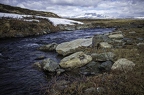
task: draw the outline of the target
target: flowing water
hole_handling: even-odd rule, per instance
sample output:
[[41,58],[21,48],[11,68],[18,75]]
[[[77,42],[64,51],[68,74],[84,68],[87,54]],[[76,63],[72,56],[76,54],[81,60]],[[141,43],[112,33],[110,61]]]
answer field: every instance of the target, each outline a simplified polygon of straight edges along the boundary
[[55,52],[43,52],[36,49],[42,45],[48,44],[53,42],[60,43],[68,41],[79,38],[86,38],[91,37],[96,34],[103,33],[111,32],[115,29],[110,28],[102,29],[98,28],[100,29],[90,29],[71,31],[66,31],[48,34],[46,35],[33,37],[19,38],[6,39],[0,40],[0,95],[41,95],[41,86],[47,84],[47,80],[44,73],[38,70],[33,67],[33,63],[37,62],[36,58],[41,57],[39,56],[44,56],[48,58],[50,58],[58,62],[60,61],[60,58],[57,57],[57,53]]

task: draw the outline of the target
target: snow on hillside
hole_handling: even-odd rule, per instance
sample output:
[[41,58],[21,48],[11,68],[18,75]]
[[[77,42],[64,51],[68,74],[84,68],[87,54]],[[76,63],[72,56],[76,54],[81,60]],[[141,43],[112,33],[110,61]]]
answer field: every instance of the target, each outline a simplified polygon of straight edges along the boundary
[[144,17],[135,17],[135,19],[144,19]]
[[101,14],[93,13],[83,13],[85,14],[81,14],[69,17],[70,18],[82,18],[95,19],[100,19],[111,18],[109,17]]
[[[45,17],[41,16],[35,16],[35,18],[43,18],[47,19],[53,23],[53,25],[57,26],[58,25],[60,24],[67,25],[82,24],[84,23],[81,22],[72,20],[61,18]],[[31,15],[22,15],[18,14],[4,13],[0,13],[0,17],[2,18],[3,17],[8,17],[13,18],[22,19],[25,17],[34,17]],[[24,19],[24,21],[35,21],[39,22],[40,21],[35,19],[29,20]]]

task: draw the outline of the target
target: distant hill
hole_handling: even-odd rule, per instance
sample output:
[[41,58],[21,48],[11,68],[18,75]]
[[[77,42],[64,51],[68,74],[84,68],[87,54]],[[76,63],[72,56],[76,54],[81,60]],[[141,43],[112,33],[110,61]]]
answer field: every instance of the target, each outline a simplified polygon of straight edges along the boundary
[[82,14],[74,16],[68,17],[69,18],[82,18],[85,19],[83,18],[88,19],[100,19],[111,18],[109,17],[101,14],[93,13],[86,13]]
[[14,7],[9,5],[0,4],[0,12],[9,13],[22,14],[31,15],[42,16],[51,17],[55,17],[59,18],[59,16],[58,15],[51,12],[50,12],[36,11],[22,8],[18,7]]

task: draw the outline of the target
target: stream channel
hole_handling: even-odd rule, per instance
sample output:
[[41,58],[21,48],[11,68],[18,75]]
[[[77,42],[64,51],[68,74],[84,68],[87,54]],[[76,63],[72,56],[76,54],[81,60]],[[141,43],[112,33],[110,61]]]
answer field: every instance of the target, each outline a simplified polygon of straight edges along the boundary
[[63,42],[70,41],[79,38],[86,38],[91,37],[96,34],[112,32],[115,29],[111,28],[92,28],[94,29],[89,29],[70,31],[65,31],[53,33],[45,35],[32,37],[18,38],[4,39],[0,39],[0,95],[40,95],[43,93],[40,93],[41,89],[41,85],[47,84],[47,80],[44,73],[34,68],[33,65],[33,64],[38,61],[36,59],[41,56],[45,56],[46,58],[50,58],[56,61],[56,62],[60,62],[61,58],[57,57],[58,54],[55,52],[47,52],[39,51],[37,48],[43,45],[55,42],[59,44]]

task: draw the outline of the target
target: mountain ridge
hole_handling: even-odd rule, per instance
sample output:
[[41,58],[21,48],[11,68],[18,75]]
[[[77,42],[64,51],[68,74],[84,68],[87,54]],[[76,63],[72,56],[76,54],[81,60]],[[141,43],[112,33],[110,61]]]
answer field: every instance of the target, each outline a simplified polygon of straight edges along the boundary
[[80,18],[85,19],[83,18],[88,19],[99,19],[110,18],[110,17],[102,14],[92,13],[85,13],[81,14],[73,16],[67,17],[70,18]]
[[51,17],[55,17],[59,18],[61,17],[56,14],[51,12],[37,11],[23,8],[13,6],[2,4],[0,2],[0,12],[7,13],[13,13],[18,14],[22,14],[26,15],[24,14],[29,15],[42,16]]

